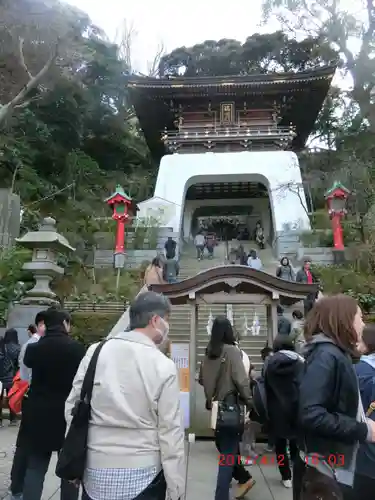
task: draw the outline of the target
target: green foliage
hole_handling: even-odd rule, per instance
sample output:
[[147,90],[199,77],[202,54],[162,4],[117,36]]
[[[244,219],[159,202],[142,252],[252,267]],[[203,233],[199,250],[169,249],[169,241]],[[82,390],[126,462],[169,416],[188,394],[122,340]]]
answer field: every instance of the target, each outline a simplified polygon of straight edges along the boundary
[[13,301],[22,297],[22,288],[18,287],[16,283],[30,281],[31,277],[28,273],[25,273],[22,269],[23,264],[31,258],[31,252],[27,250],[16,247],[8,250],[2,250],[0,254],[0,322],[4,324],[6,317],[9,305]]
[[375,105],[371,93],[375,83],[375,46],[372,42],[374,38],[375,10],[372,1],[360,2],[356,5],[338,1],[326,0],[263,0],[262,5],[264,21],[275,17],[290,34],[300,33],[312,34],[324,41],[328,45],[336,49],[340,59],[340,66],[351,78],[353,85],[350,91],[346,93],[346,108],[354,111],[351,122],[361,126],[370,127],[373,134],[375,130]]
[[72,315],[72,336],[83,343],[88,347],[92,344],[101,340],[108,335],[110,331],[119,319],[120,314],[91,312],[89,313],[74,312]]
[[300,238],[302,243],[303,243],[304,247],[310,248],[314,247],[318,247],[333,248],[333,237],[332,230],[325,230],[315,229],[317,230],[307,231],[301,234]]
[[24,227],[32,228],[41,215],[53,215],[58,220],[60,232],[78,232],[89,246],[93,244],[92,234],[100,228],[100,217],[111,216],[104,200],[117,184],[127,178],[126,189],[134,199],[145,199],[151,194],[154,167],[150,159],[146,145],[133,120],[133,113],[128,101],[126,83],[128,71],[125,62],[118,57],[118,47],[106,41],[98,30],[82,25],[82,31],[76,38],[77,50],[73,59],[65,61],[70,70],[62,73],[52,87],[19,111],[0,138],[0,174],[2,178],[2,187],[11,187],[20,196],[25,209]]
[[336,52],[329,47],[322,39],[308,37],[300,42],[287,37],[281,30],[273,33],[261,34],[257,33],[249,36],[243,44],[237,40],[225,39],[217,41],[208,40],[192,47],[181,47],[162,57],[159,66],[160,76],[177,76],[183,71],[185,76],[216,76],[241,75],[255,73],[268,73],[276,71],[302,71],[316,66],[322,63],[328,63],[337,60]]
[[314,270],[321,281],[325,294],[347,293],[357,299],[364,312],[367,313],[375,308],[375,276],[367,273],[358,271],[354,265],[346,265],[340,266],[333,265],[329,266],[314,266]]
[[313,229],[318,230],[327,230],[331,229],[331,222],[328,213],[327,209],[321,209],[323,210],[318,210],[313,213],[310,218]]

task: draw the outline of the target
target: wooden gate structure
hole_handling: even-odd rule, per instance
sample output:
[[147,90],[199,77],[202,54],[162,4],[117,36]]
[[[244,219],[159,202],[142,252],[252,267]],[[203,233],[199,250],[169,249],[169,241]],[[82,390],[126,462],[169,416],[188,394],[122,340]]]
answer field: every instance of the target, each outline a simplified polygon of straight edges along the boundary
[[197,356],[197,330],[199,309],[199,305],[216,304],[230,304],[261,305],[266,306],[267,315],[268,340],[272,346],[273,340],[277,334],[277,304],[290,306],[304,299],[310,294],[318,291],[318,285],[302,284],[283,280],[266,273],[241,266],[230,265],[214,267],[185,280],[173,284],[151,285],[149,289],[167,296],[173,305],[184,304],[190,304],[190,314],[191,318],[190,327],[189,352],[189,409],[190,431],[199,436],[206,436],[211,434],[209,427],[209,413],[205,409],[205,401],[203,391],[197,382],[199,367]]

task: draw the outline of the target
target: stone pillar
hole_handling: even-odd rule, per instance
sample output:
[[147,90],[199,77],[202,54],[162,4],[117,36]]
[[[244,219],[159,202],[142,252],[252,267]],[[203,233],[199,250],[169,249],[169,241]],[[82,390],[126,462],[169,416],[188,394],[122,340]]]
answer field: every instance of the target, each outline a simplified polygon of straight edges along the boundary
[[15,240],[19,235],[21,219],[21,210],[20,197],[12,193],[10,189],[0,189],[0,242],[1,246],[7,248],[13,245]]
[[24,264],[23,269],[32,273],[35,281],[34,287],[26,293],[19,303],[15,303],[10,309],[7,324],[8,328],[12,327],[17,329],[20,343],[24,343],[27,339],[27,329],[28,325],[33,323],[37,313],[54,305],[59,304],[56,294],[51,290],[50,285],[51,281],[64,273],[64,269],[57,264],[58,260],[59,254],[65,254],[75,250],[68,242],[65,237],[56,232],[56,221],[51,218],[44,218],[41,223],[38,231],[30,231],[20,238],[16,239],[17,243],[33,251],[32,258],[30,262]]

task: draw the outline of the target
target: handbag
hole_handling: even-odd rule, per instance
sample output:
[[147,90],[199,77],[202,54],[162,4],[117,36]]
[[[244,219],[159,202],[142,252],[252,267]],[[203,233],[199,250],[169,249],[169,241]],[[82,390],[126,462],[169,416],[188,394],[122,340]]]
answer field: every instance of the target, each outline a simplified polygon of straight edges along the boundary
[[21,379],[20,374],[20,370],[18,370],[14,378],[13,377],[13,382],[12,386],[7,393],[8,401],[8,405],[11,411],[15,414],[21,414],[23,400],[29,389],[29,383],[26,381]]
[[[212,401],[211,412],[211,428],[216,431],[226,431],[235,432],[242,434],[244,430],[245,420],[245,410],[244,405],[240,403],[238,394],[229,393],[222,401]],[[217,390],[224,368],[226,359],[225,356],[221,359],[221,364],[215,386],[214,397],[215,397]]]
[[61,450],[58,457],[55,473],[59,478],[70,481],[77,480],[82,480],[85,469],[87,449],[89,423],[91,412],[91,400],[97,362],[100,352],[107,340],[105,338],[96,348],[90,360],[82,385],[79,399],[75,404],[72,410],[72,420]]

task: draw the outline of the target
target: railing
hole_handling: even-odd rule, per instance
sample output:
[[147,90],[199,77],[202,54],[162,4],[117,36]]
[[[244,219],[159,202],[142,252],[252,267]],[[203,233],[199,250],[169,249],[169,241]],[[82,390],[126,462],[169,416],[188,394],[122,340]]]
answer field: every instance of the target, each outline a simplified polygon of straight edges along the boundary
[[123,312],[127,309],[128,305],[122,302],[105,302],[107,301],[99,302],[94,302],[64,301],[64,308],[71,312],[77,311],[78,312],[91,312],[112,313]]
[[201,143],[205,145],[209,148],[218,143],[232,142],[237,140],[241,144],[246,147],[254,141],[273,141],[277,140],[286,143],[291,142],[296,135],[294,127],[280,127],[275,125],[269,126],[253,128],[249,127],[231,127],[195,128],[195,130],[166,131],[162,136],[163,142],[169,147],[173,149],[186,144],[197,143]]

